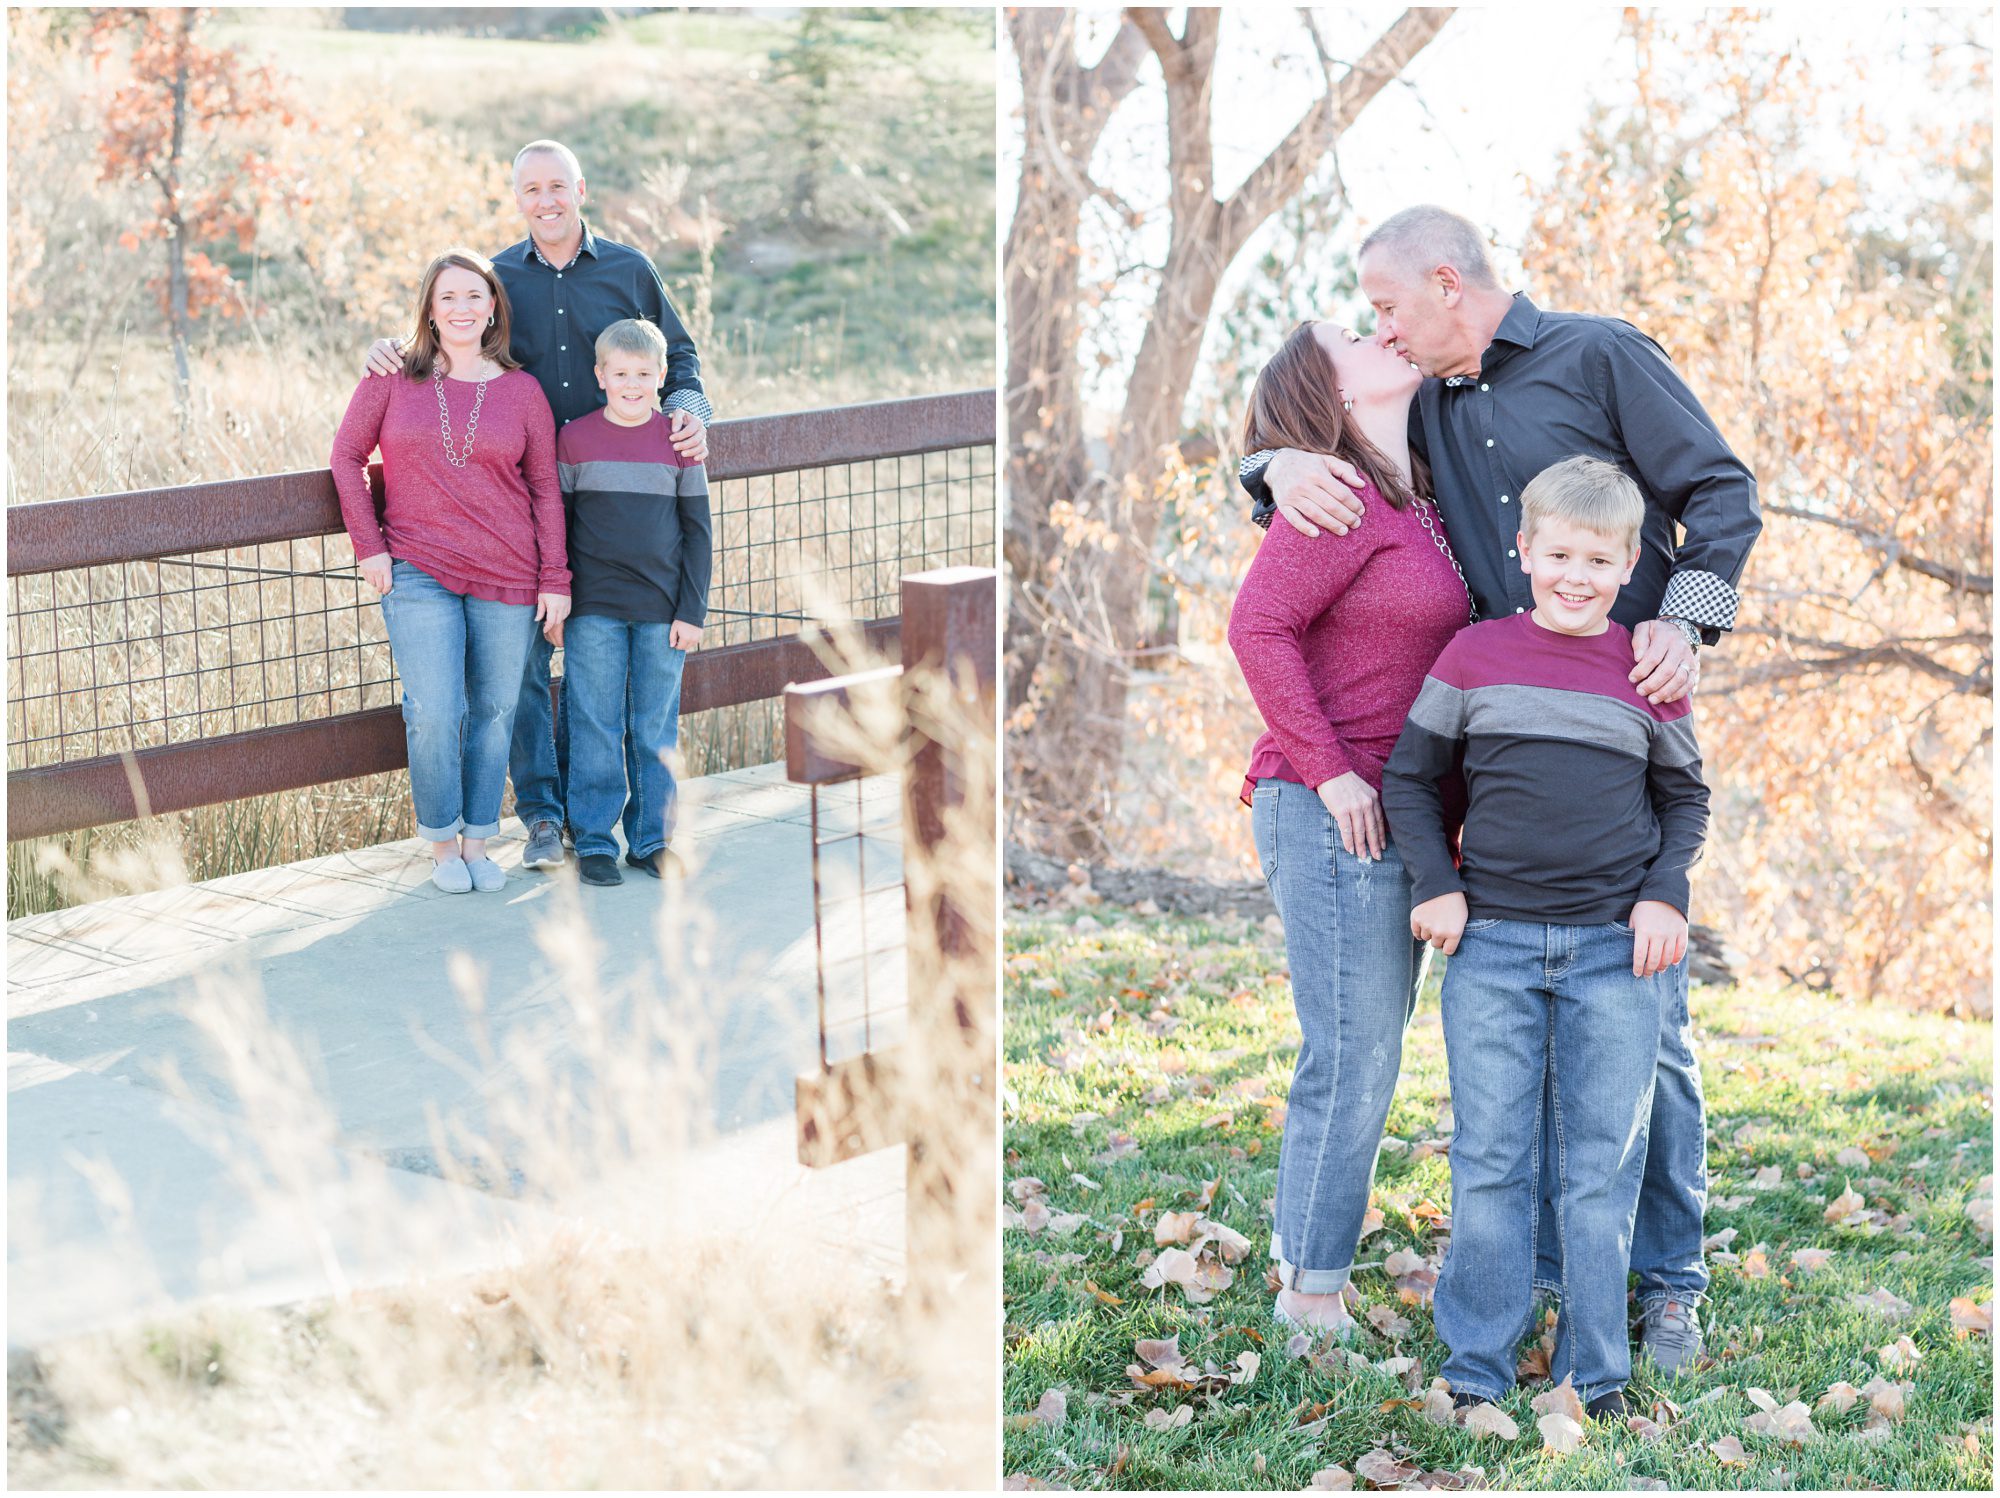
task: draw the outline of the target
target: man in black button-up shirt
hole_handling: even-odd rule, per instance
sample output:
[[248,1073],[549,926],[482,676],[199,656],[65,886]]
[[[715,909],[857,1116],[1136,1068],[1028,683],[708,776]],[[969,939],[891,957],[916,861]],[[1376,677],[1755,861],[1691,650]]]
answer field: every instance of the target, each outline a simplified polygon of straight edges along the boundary
[[[1712,643],[1736,621],[1738,583],[1761,525],[1754,480],[1657,344],[1630,324],[1614,318],[1551,312],[1501,288],[1477,226],[1443,209],[1419,206],[1393,216],[1362,243],[1360,285],[1379,315],[1377,338],[1412,361],[1426,377],[1410,410],[1410,449],[1429,464],[1438,507],[1482,619],[1521,613],[1534,605],[1516,550],[1520,492],[1542,468],[1578,453],[1611,461],[1632,476],[1648,501],[1639,561],[1611,616],[1634,633],[1634,683],[1654,702],[1677,701],[1695,685],[1697,644]],[[1669,1373],[1700,1354],[1696,1306],[1708,1286],[1701,1245],[1706,1189],[1704,1104],[1687,1018],[1683,963],[1662,1020],[1646,1174],[1632,1244],[1646,1347]],[[1252,516],[1267,526],[1275,509],[1307,535],[1324,526],[1339,535],[1366,521],[1354,493],[1360,477],[1338,458],[1291,451],[1246,456],[1241,479],[1258,502]],[[1538,1286],[1559,1292],[1556,1225],[1546,1205],[1539,1237]]]
[[[641,317],[656,324],[667,337],[668,354],[659,403],[670,418],[673,447],[688,460],[701,463],[707,456],[706,429],[713,412],[702,388],[698,352],[674,309],[653,261],[641,251],[594,235],[581,216],[587,188],[579,161],[565,145],[541,139],[522,147],[513,164],[513,191],[529,236],[492,257],[511,309],[511,353],[541,385],[559,427],[602,406],[606,398],[595,377],[595,341],[614,322]],[[565,735],[551,708],[552,645],[537,632],[529,655],[514,725],[509,764],[519,817],[530,834],[522,863],[529,868],[559,867],[565,858],[560,831],[564,816]],[[390,376],[400,371],[400,349],[383,339],[372,347],[366,373]],[[628,778],[636,785],[638,776],[628,754]]]

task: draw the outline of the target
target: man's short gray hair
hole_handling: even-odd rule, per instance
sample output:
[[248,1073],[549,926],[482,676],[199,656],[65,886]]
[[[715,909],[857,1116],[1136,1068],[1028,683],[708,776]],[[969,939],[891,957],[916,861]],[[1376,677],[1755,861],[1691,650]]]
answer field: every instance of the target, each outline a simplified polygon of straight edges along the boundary
[[581,180],[583,176],[580,161],[572,150],[562,143],[549,139],[541,139],[529,142],[518,151],[513,163],[513,177],[518,179],[520,162],[524,159],[535,154],[551,154],[560,157],[569,171],[573,182]]
[[1391,255],[1399,266],[1426,277],[1439,266],[1451,265],[1466,284],[1487,289],[1500,288],[1483,232],[1469,219],[1436,205],[1420,205],[1397,212],[1372,231],[1360,246],[1361,257],[1375,250]]

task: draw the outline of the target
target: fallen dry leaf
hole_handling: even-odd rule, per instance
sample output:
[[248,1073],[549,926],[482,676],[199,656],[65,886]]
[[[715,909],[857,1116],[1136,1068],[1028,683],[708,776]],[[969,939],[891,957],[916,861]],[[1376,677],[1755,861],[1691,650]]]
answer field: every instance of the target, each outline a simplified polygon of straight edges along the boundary
[[1201,1219],[1196,1225],[1197,1232],[1215,1243],[1224,1261],[1228,1263],[1239,1263],[1250,1254],[1251,1241],[1244,1235],[1232,1228],[1208,1219]]
[[1563,1413],[1553,1411],[1540,1415],[1537,1423],[1546,1449],[1559,1454],[1570,1454],[1583,1444],[1584,1432],[1580,1422]]
[[1876,1357],[1883,1367],[1895,1371],[1912,1368],[1925,1356],[1908,1335],[1898,1336],[1894,1343],[1886,1345],[1876,1350]]
[[1873,1163],[1865,1151],[1855,1146],[1848,1146],[1839,1151],[1834,1158],[1834,1163],[1839,1167],[1865,1169]]
[[1455,1425],[1455,1405],[1449,1390],[1433,1387],[1425,1393],[1422,1409],[1423,1417],[1431,1423],[1443,1426]]
[[1397,1249],[1389,1254],[1383,1263],[1384,1273],[1392,1280],[1429,1266],[1423,1256],[1406,1249]]
[[1831,1250],[1811,1248],[1793,1251],[1790,1262],[1804,1273],[1813,1273],[1824,1267],[1833,1255]]
[[1628,1415],[1626,1422],[1627,1430],[1639,1436],[1642,1440],[1649,1441],[1655,1440],[1664,1434],[1665,1428],[1653,1420],[1641,1415]]
[[1045,1193],[1046,1189],[1045,1183],[1037,1177],[1021,1177],[1008,1182],[1007,1190],[1016,1203],[1024,1203],[1031,1198]]
[[1044,1201],[1037,1197],[1028,1200],[1020,1215],[1020,1226],[1030,1234],[1039,1233],[1050,1221],[1053,1215],[1051,1211]]
[[1125,1303],[1123,1298],[1104,1290],[1092,1281],[1087,1279],[1083,1282],[1085,1290],[1101,1303],[1110,1307],[1120,1307]]
[[1200,1220],[1200,1212],[1163,1212],[1155,1222],[1153,1237],[1155,1244],[1162,1247],[1185,1243],[1196,1234],[1197,1224]]
[[1860,1390],[1860,1395],[1868,1400],[1872,1414],[1890,1422],[1903,1420],[1906,1410],[1906,1396],[1915,1387],[1909,1383],[1892,1381],[1878,1375]]
[[1053,1389],[1045,1392],[1035,1409],[1035,1416],[1041,1423],[1057,1427],[1064,1425],[1066,1421],[1066,1390]]
[[1420,1468],[1399,1461],[1384,1449],[1378,1448],[1369,1452],[1356,1461],[1355,1474],[1379,1489],[1399,1486],[1419,1474]]
[[1761,1243],[1751,1249],[1743,1256],[1739,1267],[1742,1274],[1747,1278],[1755,1280],[1768,1277],[1770,1270],[1767,1244]]
[[1708,1449],[1726,1466],[1749,1466],[1749,1457],[1739,1439],[1734,1434],[1709,1444]]
[[1817,1408],[1831,1408],[1837,1413],[1847,1413],[1860,1398],[1860,1392],[1852,1384],[1845,1381],[1837,1381],[1829,1387],[1817,1402]]
[[1353,1489],[1355,1476],[1339,1464],[1314,1472],[1309,1485],[1312,1490],[1349,1491]]
[[1146,1410],[1144,1422],[1148,1428],[1159,1430],[1177,1429],[1188,1425],[1194,1417],[1194,1407],[1190,1404],[1184,1404],[1171,1412],[1158,1408]]
[[1783,1184],[1783,1172],[1776,1164],[1758,1169],[1748,1184],[1752,1191],[1762,1191],[1776,1188]]
[[1703,1240],[1702,1247],[1704,1253],[1727,1249],[1739,1235],[1739,1230],[1735,1228],[1727,1228]]
[[1177,1368],[1185,1362],[1185,1356],[1178,1346],[1178,1332],[1173,1337],[1163,1340],[1139,1340],[1135,1342],[1135,1352],[1142,1360],[1158,1368]]
[[1560,1384],[1535,1397],[1532,1402],[1532,1407],[1537,1414],[1559,1413],[1580,1425],[1584,1418],[1584,1408],[1570,1378],[1566,1377]]
[[1852,1189],[1851,1183],[1844,1183],[1844,1190],[1824,1211],[1824,1221],[1837,1224],[1865,1207],[1865,1199]]
[[1991,1303],[1977,1304],[1969,1297],[1954,1297],[1949,1304],[1951,1323],[1957,1336],[1961,1339],[1976,1335],[1991,1336]]
[[1490,1402],[1482,1402],[1467,1411],[1463,1424],[1466,1431],[1475,1436],[1497,1436],[1503,1440],[1512,1441],[1519,1437],[1519,1429],[1515,1421],[1496,1405]]
[[1245,1351],[1237,1357],[1238,1372],[1231,1374],[1230,1379],[1231,1384],[1247,1384],[1253,1381],[1259,1369],[1261,1361],[1259,1354],[1254,1351]]
[[1794,1401],[1781,1407],[1765,1390],[1750,1388],[1744,1392],[1758,1408],[1757,1412],[1744,1420],[1744,1427],[1752,1433],[1771,1436],[1800,1445],[1818,1434],[1811,1422],[1810,1410],[1801,1402]]
[[1882,1286],[1867,1295],[1852,1294],[1848,1298],[1848,1303],[1858,1310],[1880,1314],[1889,1317],[1900,1317],[1908,1315],[1913,1309],[1911,1303],[1898,1297]]

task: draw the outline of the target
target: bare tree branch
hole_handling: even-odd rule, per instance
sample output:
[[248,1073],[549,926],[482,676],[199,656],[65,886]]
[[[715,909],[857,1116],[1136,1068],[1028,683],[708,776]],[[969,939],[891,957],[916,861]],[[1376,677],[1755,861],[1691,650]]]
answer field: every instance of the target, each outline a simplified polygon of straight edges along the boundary
[[1889,562],[1946,584],[1959,591],[1990,596],[1993,591],[1993,576],[1955,567],[1909,553],[1897,539],[1847,518],[1786,506],[1767,503],[1761,506],[1763,513],[1830,526],[1853,535],[1884,554]]

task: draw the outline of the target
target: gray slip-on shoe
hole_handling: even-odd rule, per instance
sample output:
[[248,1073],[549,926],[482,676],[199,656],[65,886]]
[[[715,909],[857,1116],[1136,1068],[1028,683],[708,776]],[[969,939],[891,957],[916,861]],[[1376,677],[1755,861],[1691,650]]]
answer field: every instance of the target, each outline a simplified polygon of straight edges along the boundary
[[473,888],[473,878],[464,859],[459,856],[435,861],[431,878],[435,886],[446,893],[459,894],[470,892]]
[[481,892],[495,892],[503,889],[506,883],[506,873],[494,860],[485,857],[465,861],[472,888]]

